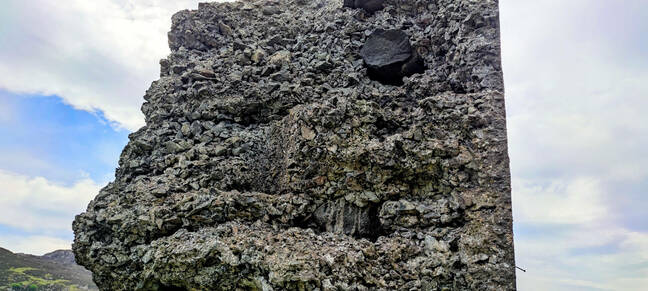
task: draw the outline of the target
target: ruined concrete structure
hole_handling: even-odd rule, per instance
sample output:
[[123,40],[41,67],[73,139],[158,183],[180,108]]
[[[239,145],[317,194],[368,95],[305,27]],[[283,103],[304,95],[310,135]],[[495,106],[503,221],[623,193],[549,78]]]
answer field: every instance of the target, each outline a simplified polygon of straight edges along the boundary
[[499,36],[498,4],[496,0],[344,0],[251,1],[201,4],[197,10],[176,13],[168,40],[172,54],[161,62],[161,76],[145,94],[146,126],[132,134],[122,154],[114,182],[106,186],[74,222],[75,239],[74,250],[78,262],[93,271],[96,283],[102,290],[515,290],[515,282],[509,170]]

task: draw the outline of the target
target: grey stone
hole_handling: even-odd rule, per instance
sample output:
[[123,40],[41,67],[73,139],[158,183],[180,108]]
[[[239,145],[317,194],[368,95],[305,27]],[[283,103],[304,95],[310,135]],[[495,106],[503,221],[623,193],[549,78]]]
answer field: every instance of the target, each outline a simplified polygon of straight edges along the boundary
[[[142,109],[147,124],[129,136],[130,140],[121,154],[114,182],[103,188],[73,224],[75,239],[73,247],[77,262],[91,270],[101,290],[515,290],[515,272],[503,85],[500,58],[498,7],[496,0],[386,0],[376,14],[345,8],[342,1],[298,0],[251,1],[203,3],[196,9],[175,13],[169,39],[171,54],[161,63],[161,76],[147,91]],[[397,87],[369,79],[360,50],[376,30],[400,30],[406,35],[410,50],[396,60],[399,76],[406,76]],[[416,67],[421,61],[427,66],[421,73]]]
[[251,59],[253,62],[258,64],[264,60],[266,54],[263,50],[259,49],[258,49],[252,54]]

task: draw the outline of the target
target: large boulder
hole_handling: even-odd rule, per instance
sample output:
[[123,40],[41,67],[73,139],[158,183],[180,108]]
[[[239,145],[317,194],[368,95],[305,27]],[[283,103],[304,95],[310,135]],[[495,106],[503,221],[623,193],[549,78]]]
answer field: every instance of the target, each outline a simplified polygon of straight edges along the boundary
[[409,42],[409,38],[407,34],[401,30],[392,29],[388,30],[377,29],[368,36],[359,54],[363,59],[367,67],[370,78],[374,79],[386,84],[393,84],[397,85],[402,83],[402,78],[417,73],[424,73],[424,66],[422,58],[415,52]]
[[355,8],[360,8],[369,13],[374,13],[384,8],[384,4],[385,0],[344,0],[343,5],[344,7]]
[[[497,0],[386,0],[380,12],[371,14],[343,7],[343,0],[254,0],[248,1],[200,4],[197,10],[182,11],[174,15],[169,40],[172,55],[161,61],[161,76],[146,93],[143,108],[147,125],[129,136],[130,140],[122,153],[114,181],[100,191],[85,212],[76,217],[74,250],[77,262],[89,268],[101,290],[514,290],[515,286],[509,171],[499,37]],[[372,59],[367,50],[373,34],[378,31],[394,31],[400,47],[383,46],[391,55],[386,62],[400,65],[401,82],[396,86],[371,79]],[[416,69],[415,55],[427,66],[423,71]]]

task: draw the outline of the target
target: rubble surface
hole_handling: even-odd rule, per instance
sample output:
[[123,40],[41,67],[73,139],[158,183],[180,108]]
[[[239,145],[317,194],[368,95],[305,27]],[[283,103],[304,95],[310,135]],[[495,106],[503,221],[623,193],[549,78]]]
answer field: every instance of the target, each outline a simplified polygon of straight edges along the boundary
[[[121,154],[115,180],[100,191],[85,212],[76,217],[74,250],[77,262],[91,270],[101,290],[515,290],[515,281],[509,168],[499,36],[498,4],[496,0],[412,0],[354,1],[353,7],[343,7],[347,1],[304,0],[252,1],[200,4],[198,9],[175,13],[169,37],[170,55],[161,61],[161,76],[146,93],[143,108],[147,125],[130,135],[130,141]],[[407,36],[409,55],[396,63],[406,72],[413,55],[426,67],[403,75],[397,85],[384,84],[369,77],[368,67],[360,53],[371,35],[381,29]],[[367,3],[376,10],[355,9]]]

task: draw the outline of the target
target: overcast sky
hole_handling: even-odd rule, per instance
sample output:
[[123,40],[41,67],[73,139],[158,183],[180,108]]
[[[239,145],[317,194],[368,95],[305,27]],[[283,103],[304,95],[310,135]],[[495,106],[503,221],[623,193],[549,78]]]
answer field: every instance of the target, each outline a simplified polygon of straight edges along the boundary
[[[648,283],[648,139],[648,24],[648,2],[643,0],[500,0],[509,143],[512,175],[516,263],[529,272],[517,272],[519,290],[644,290]],[[166,35],[172,13],[182,9],[196,9],[198,1],[128,0],[77,0],[57,1],[35,0],[1,0],[0,21],[0,245],[13,251],[40,254],[59,248],[69,248],[72,239],[71,220],[113,176],[119,155],[129,132],[144,124],[140,110],[144,92],[159,73],[159,60],[168,54]]]

